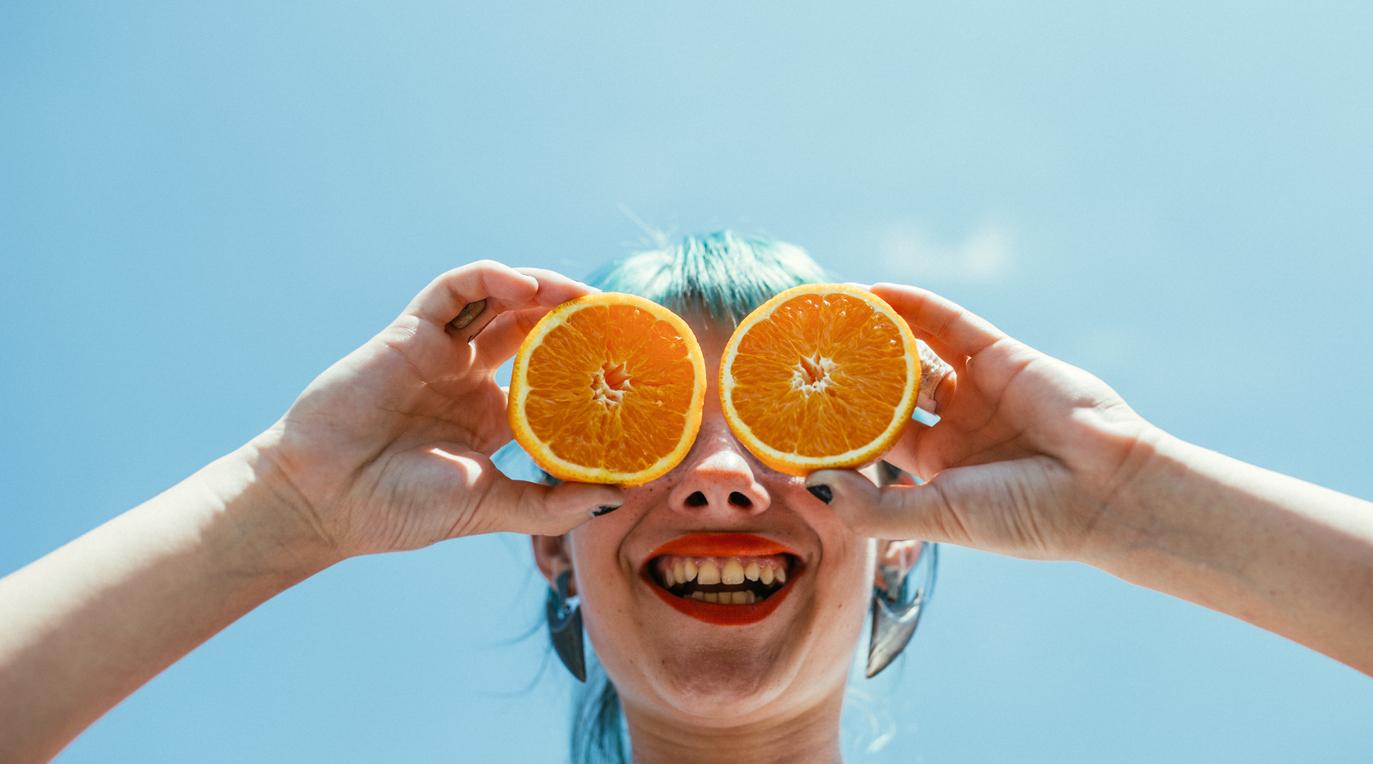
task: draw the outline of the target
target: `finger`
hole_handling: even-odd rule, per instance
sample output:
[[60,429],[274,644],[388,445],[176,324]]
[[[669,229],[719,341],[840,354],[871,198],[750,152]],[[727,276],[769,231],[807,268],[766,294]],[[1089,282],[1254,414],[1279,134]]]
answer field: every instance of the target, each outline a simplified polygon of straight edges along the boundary
[[495,318],[491,323],[473,342],[476,346],[477,362],[489,366],[498,366],[515,354],[524,339],[542,317],[548,313],[548,308],[533,308],[517,311],[508,311]]
[[827,503],[842,520],[860,534],[879,539],[916,539],[952,543],[1007,554],[1038,559],[1062,559],[1072,535],[1080,532],[1081,521],[1067,516],[1071,477],[1064,466],[1049,457],[1039,455],[943,470],[928,482],[917,486],[892,485],[880,488],[851,470],[823,470],[808,476],[806,483],[811,492],[830,497]]
[[829,506],[852,529],[864,536],[881,539],[918,539],[968,545],[968,535],[945,495],[943,486],[935,484],[944,472],[933,481],[917,486],[894,485],[879,487],[860,474],[850,470],[821,470],[809,475],[806,480],[807,489],[818,496],[830,496]]
[[514,326],[506,329],[506,333],[491,343],[496,352],[487,354],[501,357],[500,361],[514,353],[513,349],[501,355],[501,349],[508,341],[511,332],[517,334],[516,345],[541,317],[550,309],[571,300],[600,290],[580,282],[576,281],[554,271],[538,268],[518,268],[519,272],[534,277],[540,286],[529,304],[539,307],[521,311],[518,318],[501,322],[502,327],[508,327],[513,320]]
[[520,273],[533,277],[538,283],[538,289],[534,301],[538,305],[552,307],[567,301],[599,290],[584,283],[574,280],[554,271],[540,268],[521,267],[517,269]]
[[[936,437],[936,433],[943,432],[916,424],[907,426],[892,446],[882,455],[882,459],[905,472],[925,480],[937,471],[937,467],[932,463],[922,463],[922,456],[925,462],[930,462],[938,456],[922,449],[922,444],[926,438]],[[937,423],[936,428],[941,426]]]
[[[952,379],[954,375],[954,368],[938,356],[928,344],[922,341],[917,341],[918,352],[921,369],[921,377],[917,401],[917,406],[930,412],[938,414],[940,388],[947,379]],[[952,384],[944,392],[946,400],[951,392]]]
[[499,475],[484,498],[480,511],[491,518],[489,525],[498,530],[537,535],[560,535],[596,517],[608,514],[621,506],[624,500],[622,491],[619,486],[570,482],[561,483],[555,486],[515,480]]
[[492,298],[482,298],[463,307],[458,316],[448,322],[445,328],[448,333],[458,338],[464,343],[472,343],[478,335],[482,334],[490,323],[501,314],[501,306]]
[[895,442],[882,457],[904,471],[923,478],[933,474],[934,470],[929,462],[934,456],[929,450],[923,451],[924,464],[921,459],[923,439],[944,433],[937,429],[942,421],[960,418],[952,407],[957,395],[958,377],[947,365],[940,362],[943,369],[924,364],[922,359],[922,382],[916,405],[921,409],[938,415],[941,419],[932,426],[923,426],[916,424],[906,426]]
[[886,301],[905,318],[912,328],[927,334],[955,353],[970,357],[1007,336],[989,322],[947,299],[927,290],[909,286],[886,283],[873,285],[871,292]]
[[956,372],[951,370],[942,376],[936,385],[933,395],[935,405],[933,411],[937,414],[950,408],[957,395],[958,383],[958,377]]
[[547,535],[561,534],[599,514],[616,509],[623,504],[622,489],[617,486],[580,483],[563,483],[556,486],[510,478],[497,468],[489,456],[454,444],[437,444],[424,449],[424,459],[440,459],[443,465],[436,493],[425,504],[450,513],[446,529],[441,532],[444,539],[495,532],[513,532]]
[[597,291],[592,287],[549,270],[536,268],[518,268],[520,272],[538,279],[539,288],[532,302],[540,307],[506,312],[491,318],[478,337],[474,336],[473,340],[478,348],[477,361],[492,366],[497,366],[513,355],[532,328],[551,308],[578,297]]
[[[462,313],[466,329],[484,314],[503,306],[514,307],[527,305],[539,291],[539,281],[534,277],[492,260],[481,260],[449,271],[437,277],[418,294],[406,308],[406,312],[445,327]],[[498,305],[486,304],[482,310],[470,309],[464,315],[464,308],[483,300],[494,300]]]
[[956,351],[947,343],[928,333],[912,327],[914,333],[918,340],[926,345],[942,361],[952,367],[955,373],[963,373],[967,364],[968,356]]

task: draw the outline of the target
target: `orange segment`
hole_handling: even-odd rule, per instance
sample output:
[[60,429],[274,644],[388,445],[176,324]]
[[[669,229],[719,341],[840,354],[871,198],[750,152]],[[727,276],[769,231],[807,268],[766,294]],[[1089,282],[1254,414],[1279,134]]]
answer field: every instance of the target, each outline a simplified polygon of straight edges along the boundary
[[787,474],[804,475],[817,469],[855,467],[877,458],[894,443],[914,411],[921,373],[915,339],[905,321],[886,303],[868,291],[844,285],[801,285],[780,293],[743,319],[726,346],[720,365],[720,392],[724,416],[737,438],[765,464]]
[[704,357],[695,336],[683,320],[665,308],[638,296],[616,293],[597,293],[572,300],[555,308],[533,328],[517,352],[510,387],[507,414],[514,437],[545,471],[562,480],[638,485],[649,481],[671,470],[686,456],[700,427],[706,384]]

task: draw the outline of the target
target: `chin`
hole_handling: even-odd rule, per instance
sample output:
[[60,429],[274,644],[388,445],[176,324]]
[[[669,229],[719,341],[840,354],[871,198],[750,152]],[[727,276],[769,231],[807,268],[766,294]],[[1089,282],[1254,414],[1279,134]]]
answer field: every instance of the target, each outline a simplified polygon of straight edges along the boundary
[[783,667],[766,654],[732,654],[728,651],[703,649],[675,655],[660,665],[660,670],[651,679],[659,695],[673,713],[690,719],[701,726],[726,727],[773,714],[782,709],[778,700],[787,696],[786,689],[797,672]]

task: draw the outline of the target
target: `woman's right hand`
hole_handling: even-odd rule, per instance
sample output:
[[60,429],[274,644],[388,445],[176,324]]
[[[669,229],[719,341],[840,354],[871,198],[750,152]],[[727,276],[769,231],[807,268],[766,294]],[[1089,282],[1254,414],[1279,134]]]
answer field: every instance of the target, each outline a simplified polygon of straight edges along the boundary
[[904,317],[914,332],[953,368],[934,391],[941,421],[932,428],[911,425],[884,459],[927,481],[924,485],[877,487],[855,471],[819,470],[808,477],[807,486],[829,485],[834,510],[865,536],[890,539],[916,538],[949,542],[1022,557],[1094,561],[1107,552],[1112,499],[1148,459],[1163,434],[1136,414],[1108,385],[1090,374],[1014,340],[983,319],[926,289],[881,283],[870,288]]
[[622,503],[618,487],[567,482],[555,487],[508,479],[493,466],[489,455],[512,438],[506,419],[506,391],[493,380],[494,371],[515,352],[536,321],[552,307],[593,290],[548,270],[511,268],[493,261],[480,261],[449,271],[432,281],[387,328],[314,379],[279,422],[255,440],[259,477],[288,502],[336,558],[376,552],[419,548],[447,538],[497,531],[558,535],[587,520],[594,508]]

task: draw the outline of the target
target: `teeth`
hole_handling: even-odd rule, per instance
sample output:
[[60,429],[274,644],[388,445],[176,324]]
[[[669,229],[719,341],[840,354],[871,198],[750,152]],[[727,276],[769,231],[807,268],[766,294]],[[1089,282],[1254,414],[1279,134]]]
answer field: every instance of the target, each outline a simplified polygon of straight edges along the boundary
[[708,559],[702,562],[698,570],[697,579],[697,583],[701,585],[712,585],[721,583],[720,571],[715,562]]
[[699,601],[720,604],[755,604],[768,595],[760,595],[744,586],[746,582],[760,582],[764,586],[781,586],[787,581],[786,560],[780,555],[759,557],[705,557],[665,556],[656,562],[656,577],[664,587],[672,589],[694,581],[699,586],[709,587],[721,585],[740,588],[714,592],[700,591],[683,592],[679,595]]
[[722,582],[727,585],[733,585],[742,584],[745,579],[745,574],[743,566],[738,559],[730,559],[725,564],[721,576]]

